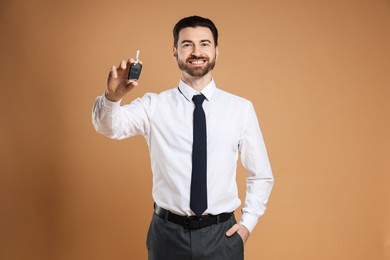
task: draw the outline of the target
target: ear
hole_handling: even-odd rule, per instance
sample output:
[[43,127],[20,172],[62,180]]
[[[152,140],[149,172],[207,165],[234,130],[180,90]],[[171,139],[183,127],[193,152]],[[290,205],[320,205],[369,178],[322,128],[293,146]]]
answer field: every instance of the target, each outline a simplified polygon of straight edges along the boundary
[[173,47],[173,55],[177,60],[177,48],[175,47]]
[[216,49],[216,58],[215,58],[217,61],[219,54],[219,46],[217,46]]

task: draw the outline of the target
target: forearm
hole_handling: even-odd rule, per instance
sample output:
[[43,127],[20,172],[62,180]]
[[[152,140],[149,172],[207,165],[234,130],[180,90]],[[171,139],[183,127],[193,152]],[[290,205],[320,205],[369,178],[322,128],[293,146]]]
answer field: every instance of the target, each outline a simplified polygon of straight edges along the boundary
[[109,101],[104,95],[97,97],[94,104],[92,114],[92,122],[94,127],[96,131],[108,137],[115,139],[120,139],[115,132],[115,110],[118,110],[120,106],[120,101],[114,102]]
[[242,211],[242,215],[241,220],[238,222],[243,225],[251,232],[252,232],[257,223],[259,218],[264,214],[266,210],[266,206],[273,186],[274,181],[272,174],[267,177],[247,177],[247,190],[246,197]]
[[149,121],[150,115],[152,94],[146,94],[142,99],[138,98],[129,104],[122,106],[120,105],[120,101],[114,102],[110,101],[103,95],[97,98],[94,105],[92,113],[92,122],[97,132],[114,139],[122,139],[138,135],[146,135],[149,131]]

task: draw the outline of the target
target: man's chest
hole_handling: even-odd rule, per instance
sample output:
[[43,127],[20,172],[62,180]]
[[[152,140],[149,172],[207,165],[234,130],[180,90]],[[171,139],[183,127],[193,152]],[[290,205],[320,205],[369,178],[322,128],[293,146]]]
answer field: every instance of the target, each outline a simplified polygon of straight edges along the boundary
[[[190,103],[178,103],[178,104],[167,106],[157,106],[153,115],[150,119],[150,132],[152,139],[157,139],[159,143],[163,142],[167,145],[174,146],[182,145],[183,146],[192,146],[193,138],[193,114],[194,106]],[[217,147],[221,148],[236,147],[242,135],[244,128],[245,116],[241,108],[230,106],[225,106],[217,104],[205,104],[204,109],[206,118],[207,138],[207,142],[210,147]]]

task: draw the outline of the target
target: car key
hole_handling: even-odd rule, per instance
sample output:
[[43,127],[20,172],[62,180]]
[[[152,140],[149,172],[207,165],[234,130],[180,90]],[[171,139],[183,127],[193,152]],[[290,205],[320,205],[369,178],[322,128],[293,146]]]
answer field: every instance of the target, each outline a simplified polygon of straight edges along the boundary
[[139,79],[142,68],[142,64],[139,63],[139,50],[137,50],[136,58],[135,62],[131,64],[128,76],[128,79],[131,80],[135,81]]

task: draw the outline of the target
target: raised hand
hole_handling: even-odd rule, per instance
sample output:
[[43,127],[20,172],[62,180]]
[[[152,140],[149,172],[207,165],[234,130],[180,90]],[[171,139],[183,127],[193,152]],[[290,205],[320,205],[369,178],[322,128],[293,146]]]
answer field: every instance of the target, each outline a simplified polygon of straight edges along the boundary
[[[111,101],[118,101],[131,90],[138,85],[138,81],[132,81],[128,80],[128,76],[130,65],[134,62],[134,58],[130,58],[127,62],[124,60],[121,61],[118,67],[113,66],[109,74],[107,82],[106,98]],[[142,64],[141,60],[138,62]]]

